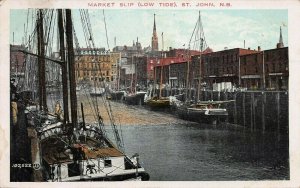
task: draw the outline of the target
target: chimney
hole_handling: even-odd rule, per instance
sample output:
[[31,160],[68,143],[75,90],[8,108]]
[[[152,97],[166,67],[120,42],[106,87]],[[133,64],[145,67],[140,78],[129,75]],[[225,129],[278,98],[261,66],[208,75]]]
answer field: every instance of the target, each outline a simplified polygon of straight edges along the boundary
[[258,51],[261,51],[261,47],[259,45],[258,47]]
[[248,50],[250,50],[250,47],[248,47]]

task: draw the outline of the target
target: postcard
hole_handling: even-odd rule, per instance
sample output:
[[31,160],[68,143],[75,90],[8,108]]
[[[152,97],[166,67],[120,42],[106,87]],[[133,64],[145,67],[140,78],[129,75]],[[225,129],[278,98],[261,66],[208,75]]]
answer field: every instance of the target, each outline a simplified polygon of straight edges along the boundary
[[299,187],[299,125],[299,105],[298,88],[300,80],[298,75],[300,44],[299,30],[300,2],[295,0],[259,1],[183,1],[155,1],[83,0],[79,1],[61,0],[45,1],[29,0],[23,1],[0,1],[1,17],[1,74],[0,143],[1,187],[36,187],[40,186],[77,187],[184,187]]

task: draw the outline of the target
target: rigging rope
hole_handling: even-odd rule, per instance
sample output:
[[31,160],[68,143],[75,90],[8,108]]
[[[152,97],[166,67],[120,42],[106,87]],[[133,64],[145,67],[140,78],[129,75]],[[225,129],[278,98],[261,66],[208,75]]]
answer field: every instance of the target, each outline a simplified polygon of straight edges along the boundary
[[105,28],[106,38],[107,45],[108,49],[110,49],[109,46],[108,38],[107,29],[106,22],[104,8],[103,10],[103,15]]

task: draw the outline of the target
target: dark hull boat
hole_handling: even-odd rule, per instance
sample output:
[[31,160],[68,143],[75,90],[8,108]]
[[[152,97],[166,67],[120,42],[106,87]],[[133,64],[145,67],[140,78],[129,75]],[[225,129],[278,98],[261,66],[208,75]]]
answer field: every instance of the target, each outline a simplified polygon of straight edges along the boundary
[[167,97],[157,98],[153,97],[155,98],[152,98],[146,101],[146,103],[150,108],[155,109],[169,108],[170,106],[170,99]]
[[117,101],[121,100],[124,100],[124,97],[125,91],[114,91],[110,92],[110,99],[113,100],[119,100]]
[[204,107],[204,106],[200,108],[198,107],[193,106],[181,105],[176,108],[176,112],[179,117],[183,119],[200,123],[217,124],[220,122],[226,121],[228,114],[227,110],[223,108],[213,108],[208,106]]
[[144,105],[144,99],[146,92],[138,92],[135,94],[130,94],[124,97],[124,102],[129,105]]

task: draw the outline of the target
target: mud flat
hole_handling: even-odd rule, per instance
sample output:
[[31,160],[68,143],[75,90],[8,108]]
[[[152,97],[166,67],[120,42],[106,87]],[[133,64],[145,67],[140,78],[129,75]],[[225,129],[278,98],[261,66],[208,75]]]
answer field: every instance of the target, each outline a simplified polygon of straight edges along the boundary
[[[118,102],[113,101],[109,101],[110,103],[112,114],[114,118],[117,125],[162,125],[183,124],[191,123],[192,122],[182,120],[171,114],[164,112],[160,112],[152,111],[140,106],[132,106],[128,105]],[[93,99],[89,100],[85,99],[79,101],[83,103],[84,107],[85,121],[91,123],[96,121],[95,115],[95,111],[93,105],[94,104],[98,103],[98,107],[99,113],[102,118],[105,125],[110,125],[109,115],[108,117],[109,106],[107,105],[105,106],[102,99],[100,97],[96,99],[98,100]]]

